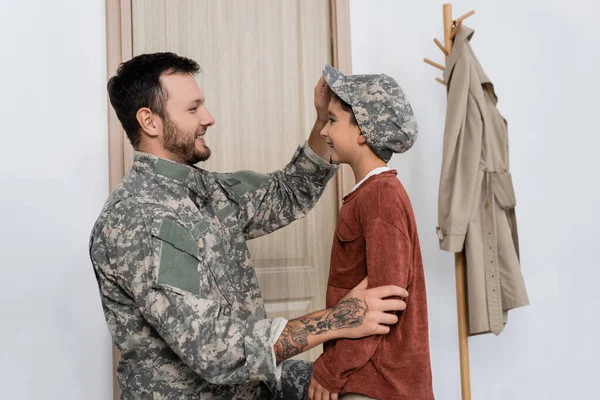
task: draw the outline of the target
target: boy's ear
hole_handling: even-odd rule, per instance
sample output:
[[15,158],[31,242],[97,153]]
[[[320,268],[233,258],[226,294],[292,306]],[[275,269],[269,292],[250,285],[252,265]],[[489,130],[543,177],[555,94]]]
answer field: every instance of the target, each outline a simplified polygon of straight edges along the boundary
[[361,145],[366,143],[366,141],[364,137],[360,132],[357,138],[357,143]]

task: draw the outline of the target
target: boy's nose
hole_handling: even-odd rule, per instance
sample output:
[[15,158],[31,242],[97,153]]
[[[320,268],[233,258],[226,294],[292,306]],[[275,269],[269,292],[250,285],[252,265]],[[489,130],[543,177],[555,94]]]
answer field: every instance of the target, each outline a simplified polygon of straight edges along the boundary
[[320,135],[325,138],[328,136],[329,123],[327,123],[320,132]]

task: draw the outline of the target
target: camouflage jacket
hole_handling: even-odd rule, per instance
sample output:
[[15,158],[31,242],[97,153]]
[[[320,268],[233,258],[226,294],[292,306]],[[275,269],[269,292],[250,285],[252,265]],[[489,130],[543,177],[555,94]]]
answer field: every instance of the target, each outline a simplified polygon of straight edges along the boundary
[[270,233],[304,216],[315,205],[337,168],[320,159],[306,144],[297,150],[291,162],[282,170],[266,175],[248,171],[226,174],[218,174],[141,153],[135,154],[133,167],[108,199],[92,231],[90,242],[90,255],[99,286],[104,313],[114,342],[123,355],[117,371],[123,399],[178,399],[182,398],[223,399],[260,399],[269,397],[269,385],[278,380],[272,338],[273,320],[267,318],[246,241]]

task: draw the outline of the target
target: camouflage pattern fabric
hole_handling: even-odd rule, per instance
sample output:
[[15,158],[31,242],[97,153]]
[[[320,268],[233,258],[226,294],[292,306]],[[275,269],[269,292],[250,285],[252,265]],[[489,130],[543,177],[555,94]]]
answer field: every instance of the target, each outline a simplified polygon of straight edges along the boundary
[[352,107],[353,112],[368,146],[382,159],[388,163],[393,153],[402,153],[410,149],[416,141],[418,134],[418,127],[412,107],[397,82],[392,78],[384,74],[372,75],[352,75],[346,76],[330,65],[326,65],[323,71],[323,75],[331,90]]
[[312,363],[298,360],[287,360],[282,363],[282,372],[280,380],[272,391],[274,393],[273,400],[304,400],[308,399],[308,390],[312,374]]

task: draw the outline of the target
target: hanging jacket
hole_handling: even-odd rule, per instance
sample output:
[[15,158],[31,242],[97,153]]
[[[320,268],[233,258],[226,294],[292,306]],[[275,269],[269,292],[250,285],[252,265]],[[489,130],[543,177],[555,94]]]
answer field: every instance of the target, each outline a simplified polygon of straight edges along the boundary
[[508,310],[529,304],[528,298],[520,267],[518,238],[515,211],[516,202],[509,165],[507,122],[496,108],[497,100],[493,85],[486,75],[474,54],[469,42],[474,33],[472,29],[462,26],[455,37],[453,47],[447,60],[444,75],[448,97],[438,204],[438,226],[437,231],[441,249],[450,252],[465,252],[467,275],[467,298],[470,335],[489,333],[500,334],[506,324]]

